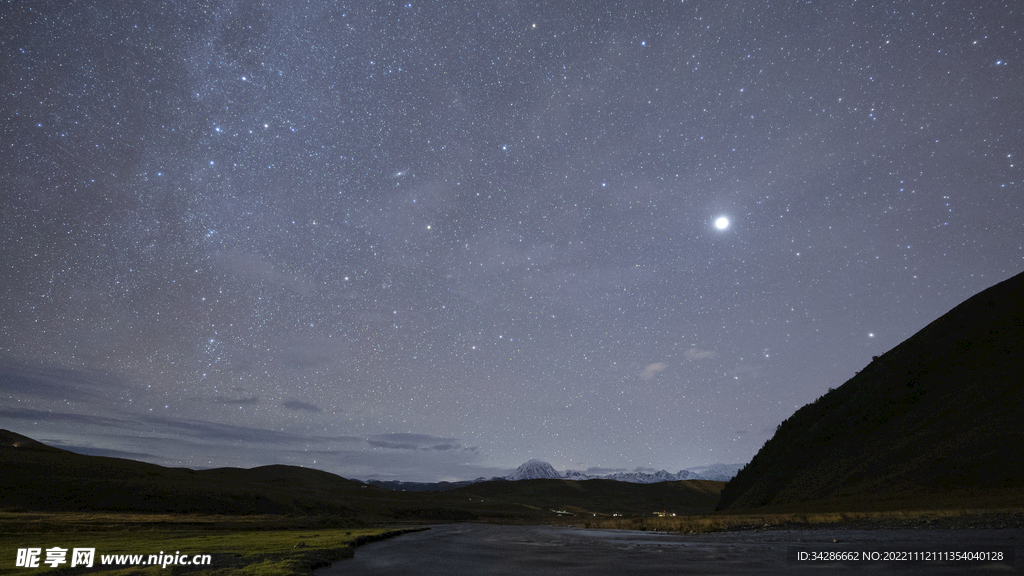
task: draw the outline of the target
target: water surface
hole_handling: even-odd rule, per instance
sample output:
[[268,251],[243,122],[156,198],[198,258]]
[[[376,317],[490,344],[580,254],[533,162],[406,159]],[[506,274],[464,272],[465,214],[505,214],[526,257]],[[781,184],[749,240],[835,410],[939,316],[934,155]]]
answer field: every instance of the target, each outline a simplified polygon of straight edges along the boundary
[[1003,549],[1020,556],[1023,530],[954,530],[930,529],[888,530],[846,530],[840,529],[725,532],[701,535],[673,535],[621,530],[591,530],[542,526],[508,526],[477,524],[456,524],[441,526],[356,548],[355,556],[314,572],[315,576],[402,576],[519,575],[552,576],[691,575],[725,575],[744,574],[767,575],[858,573],[893,573],[907,576],[957,574],[1016,574],[1019,562],[985,564],[944,561],[911,561],[827,563],[794,563],[795,552],[864,552],[907,551],[918,552],[963,550],[988,551]]

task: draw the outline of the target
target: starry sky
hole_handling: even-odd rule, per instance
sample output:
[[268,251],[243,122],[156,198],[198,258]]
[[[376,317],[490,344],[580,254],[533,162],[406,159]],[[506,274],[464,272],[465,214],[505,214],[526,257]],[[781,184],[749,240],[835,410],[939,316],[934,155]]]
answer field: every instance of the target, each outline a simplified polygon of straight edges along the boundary
[[531,457],[563,470],[669,470],[748,461],[786,418],[968,297],[1024,269],[1021,157],[1024,145],[1024,20],[1015,2],[646,1],[626,2],[222,0],[58,3],[7,0],[0,7],[0,427],[75,451],[198,468],[282,463],[323,469],[346,477],[432,481],[504,474]]

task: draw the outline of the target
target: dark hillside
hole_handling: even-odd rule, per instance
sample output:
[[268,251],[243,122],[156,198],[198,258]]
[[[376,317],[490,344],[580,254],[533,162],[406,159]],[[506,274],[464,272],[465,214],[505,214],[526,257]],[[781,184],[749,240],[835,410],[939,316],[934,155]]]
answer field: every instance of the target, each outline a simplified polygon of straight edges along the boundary
[[347,504],[348,497],[358,489],[383,492],[375,488],[362,489],[363,484],[320,471],[288,466],[269,466],[248,470],[227,468],[208,470],[170,468],[126,459],[83,455],[51,447],[12,432],[0,429],[0,508],[51,511],[94,510],[145,512],[193,512],[239,514],[283,514],[316,512],[353,515]]
[[125,459],[83,455],[52,447],[12,432],[0,429],[0,511],[94,511],[146,513],[193,513],[239,515],[277,515],[325,518],[351,524],[403,521],[432,522],[486,520],[522,523],[547,523],[559,516],[554,510],[568,510],[577,514],[650,515],[655,511],[711,513],[723,482],[687,481],[642,485],[605,480],[576,481],[554,480],[484,482],[445,492],[401,492],[368,485],[322,471],[292,466],[274,465],[249,469],[227,468],[200,470],[167,467]]
[[883,509],[971,506],[1007,506],[1024,504],[1024,359],[1024,273],[975,295],[871,363],[848,382],[795,412],[738,475],[725,486],[718,510],[733,510],[769,507],[779,510]]

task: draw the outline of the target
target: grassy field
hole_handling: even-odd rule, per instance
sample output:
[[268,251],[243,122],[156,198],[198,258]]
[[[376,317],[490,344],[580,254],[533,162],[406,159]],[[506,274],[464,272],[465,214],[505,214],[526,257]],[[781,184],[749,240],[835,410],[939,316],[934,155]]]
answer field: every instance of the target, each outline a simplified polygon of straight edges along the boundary
[[[133,574],[266,575],[311,575],[312,569],[352,556],[355,546],[423,528],[408,524],[372,527],[344,526],[334,518],[312,516],[165,514],[85,512],[0,512],[0,575],[36,573],[51,576],[100,572],[113,576]],[[664,517],[649,516],[617,517],[590,513],[554,518],[550,523],[597,529],[618,529],[693,534],[733,530],[757,530],[775,528],[825,528],[833,525],[866,522],[885,527],[905,527],[909,524],[924,525],[994,518],[998,521],[1024,522],[1024,508],[950,509],[873,512],[793,513],[733,513],[689,514]],[[170,565],[147,565],[151,555],[166,557],[209,555],[211,564],[198,566]],[[38,569],[14,567],[18,548],[42,548]],[[95,548],[94,569],[70,567],[72,548]],[[53,569],[45,563],[47,547],[67,548],[67,562]],[[138,555],[132,566],[100,566],[105,555]],[[523,518],[513,518],[504,523],[524,523]]]
[[[210,555],[210,565],[194,566],[137,565],[121,568],[107,566],[102,569],[104,575],[150,574],[259,575],[309,575],[312,569],[352,555],[354,546],[417,529],[397,526],[370,528],[351,528],[331,526],[328,519],[263,516],[224,516],[212,515],[0,512],[0,575],[27,573],[25,568],[14,567],[18,548],[43,548],[38,568],[30,568],[31,573],[50,575],[91,573],[98,570],[103,555],[140,555],[141,564],[148,563],[150,555],[162,555],[160,561],[167,556],[184,555],[191,559],[196,555]],[[70,568],[71,549],[76,548],[95,548],[94,569]],[[46,548],[67,548],[66,562],[55,568],[45,564]]]
[[829,525],[863,522],[874,524],[888,524],[894,527],[907,524],[926,524],[930,522],[952,519],[998,518],[1015,515],[1024,515],[1024,508],[987,509],[958,509],[905,510],[877,512],[785,513],[718,513],[707,515],[681,515],[672,517],[603,518],[599,517],[577,519],[573,524],[585,528],[637,530],[693,534],[733,530],[754,529],[766,529],[776,527],[825,527]]

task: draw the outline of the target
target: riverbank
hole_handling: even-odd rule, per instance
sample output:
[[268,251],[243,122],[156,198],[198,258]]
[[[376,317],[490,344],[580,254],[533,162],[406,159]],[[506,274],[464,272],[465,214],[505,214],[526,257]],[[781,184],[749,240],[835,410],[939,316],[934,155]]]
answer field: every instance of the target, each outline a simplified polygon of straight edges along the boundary
[[[306,576],[314,569],[352,556],[356,547],[426,529],[419,526],[348,526],[328,517],[238,516],[187,514],[46,513],[0,511],[0,575],[24,573],[25,567],[17,565],[19,550],[39,549],[33,573],[58,575],[80,573],[81,566],[71,567],[74,548],[94,550],[93,564],[110,576],[125,574],[164,574],[171,565],[178,570],[212,570],[222,576],[263,573],[286,576]],[[47,564],[47,550],[55,548],[66,550],[63,560],[52,566]]]

